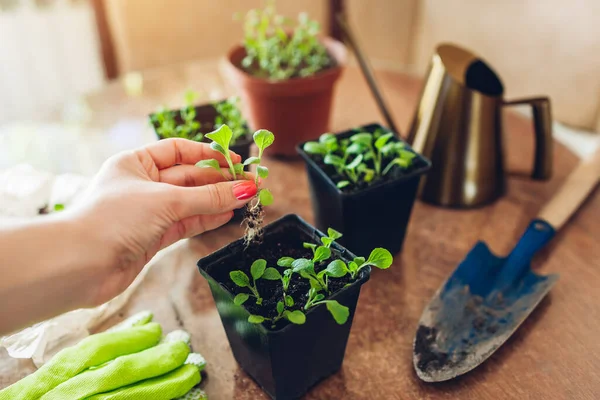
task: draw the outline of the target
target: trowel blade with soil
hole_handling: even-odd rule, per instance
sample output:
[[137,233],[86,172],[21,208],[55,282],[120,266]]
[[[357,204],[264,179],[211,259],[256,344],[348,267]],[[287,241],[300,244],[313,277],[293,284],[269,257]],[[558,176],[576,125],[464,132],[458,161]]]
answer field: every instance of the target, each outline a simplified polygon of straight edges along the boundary
[[543,221],[534,221],[508,258],[495,257],[484,242],[479,242],[469,253],[428,305],[421,317],[414,342],[413,362],[418,376],[423,380],[429,382],[445,381],[470,371],[484,361],[505,342],[534,309],[558,279],[558,275],[540,276],[531,271],[529,263],[531,258],[554,234],[554,229]]

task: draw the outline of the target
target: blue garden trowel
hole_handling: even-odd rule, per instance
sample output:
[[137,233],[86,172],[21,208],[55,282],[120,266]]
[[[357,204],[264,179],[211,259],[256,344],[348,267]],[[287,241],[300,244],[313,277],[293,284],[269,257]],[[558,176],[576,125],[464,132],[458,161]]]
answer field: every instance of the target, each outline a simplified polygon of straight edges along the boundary
[[530,267],[530,262],[536,252],[544,246],[566,222],[594,188],[600,177],[600,150],[582,162],[568,178],[558,193],[542,210],[537,219],[533,220],[509,256],[505,258],[495,257],[484,242],[478,242],[433,298],[422,314],[413,345],[413,362],[418,376],[424,381],[435,382],[448,380],[472,370],[484,361],[505,342],[541,301],[558,279],[558,275],[541,276],[533,272]]

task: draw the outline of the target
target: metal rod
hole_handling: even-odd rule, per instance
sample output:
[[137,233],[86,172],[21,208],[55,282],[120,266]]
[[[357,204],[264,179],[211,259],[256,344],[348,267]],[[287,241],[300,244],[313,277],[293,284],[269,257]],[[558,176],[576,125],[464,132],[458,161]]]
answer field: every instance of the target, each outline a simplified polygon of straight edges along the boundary
[[399,136],[401,136],[399,131],[394,123],[381,91],[380,91],[371,68],[368,61],[361,50],[342,13],[338,13],[336,16],[338,23],[357,58],[362,71],[380,110],[384,117],[389,128]]

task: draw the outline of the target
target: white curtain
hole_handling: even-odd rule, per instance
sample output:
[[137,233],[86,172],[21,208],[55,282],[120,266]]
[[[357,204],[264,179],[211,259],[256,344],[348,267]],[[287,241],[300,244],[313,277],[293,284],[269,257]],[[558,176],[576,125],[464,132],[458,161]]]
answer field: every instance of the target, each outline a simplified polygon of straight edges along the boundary
[[[0,0],[0,124],[10,121],[25,120],[36,120],[60,111],[60,107],[66,102],[84,93],[99,88],[103,84],[104,78],[99,41],[95,23],[93,9],[86,1],[75,2],[63,0],[45,1],[48,5],[44,7],[39,7],[40,1],[26,0]],[[16,4],[16,6],[2,9],[2,2]]]

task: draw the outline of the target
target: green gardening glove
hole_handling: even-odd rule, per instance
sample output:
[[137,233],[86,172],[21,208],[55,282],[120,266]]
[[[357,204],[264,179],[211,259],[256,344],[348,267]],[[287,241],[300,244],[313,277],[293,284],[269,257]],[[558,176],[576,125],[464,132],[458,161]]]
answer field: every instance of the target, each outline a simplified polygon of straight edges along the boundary
[[35,372],[5,389],[0,392],[0,400],[32,399],[38,399],[44,394],[86,370],[91,367],[101,365],[118,357],[134,353],[153,347],[160,341],[162,333],[161,326],[156,323],[150,323],[119,331],[105,332],[89,336],[74,346],[61,350],[47,363]]
[[60,399],[140,399],[170,400],[187,394],[201,379],[200,372],[206,364],[201,355],[189,352],[190,335],[182,331],[172,332],[161,341],[161,328],[159,324],[149,322],[152,317],[148,312],[145,316],[138,315],[107,332],[89,336],[77,345],[57,353],[47,364],[31,375],[0,392],[0,400],[17,399],[39,399],[43,400]]

